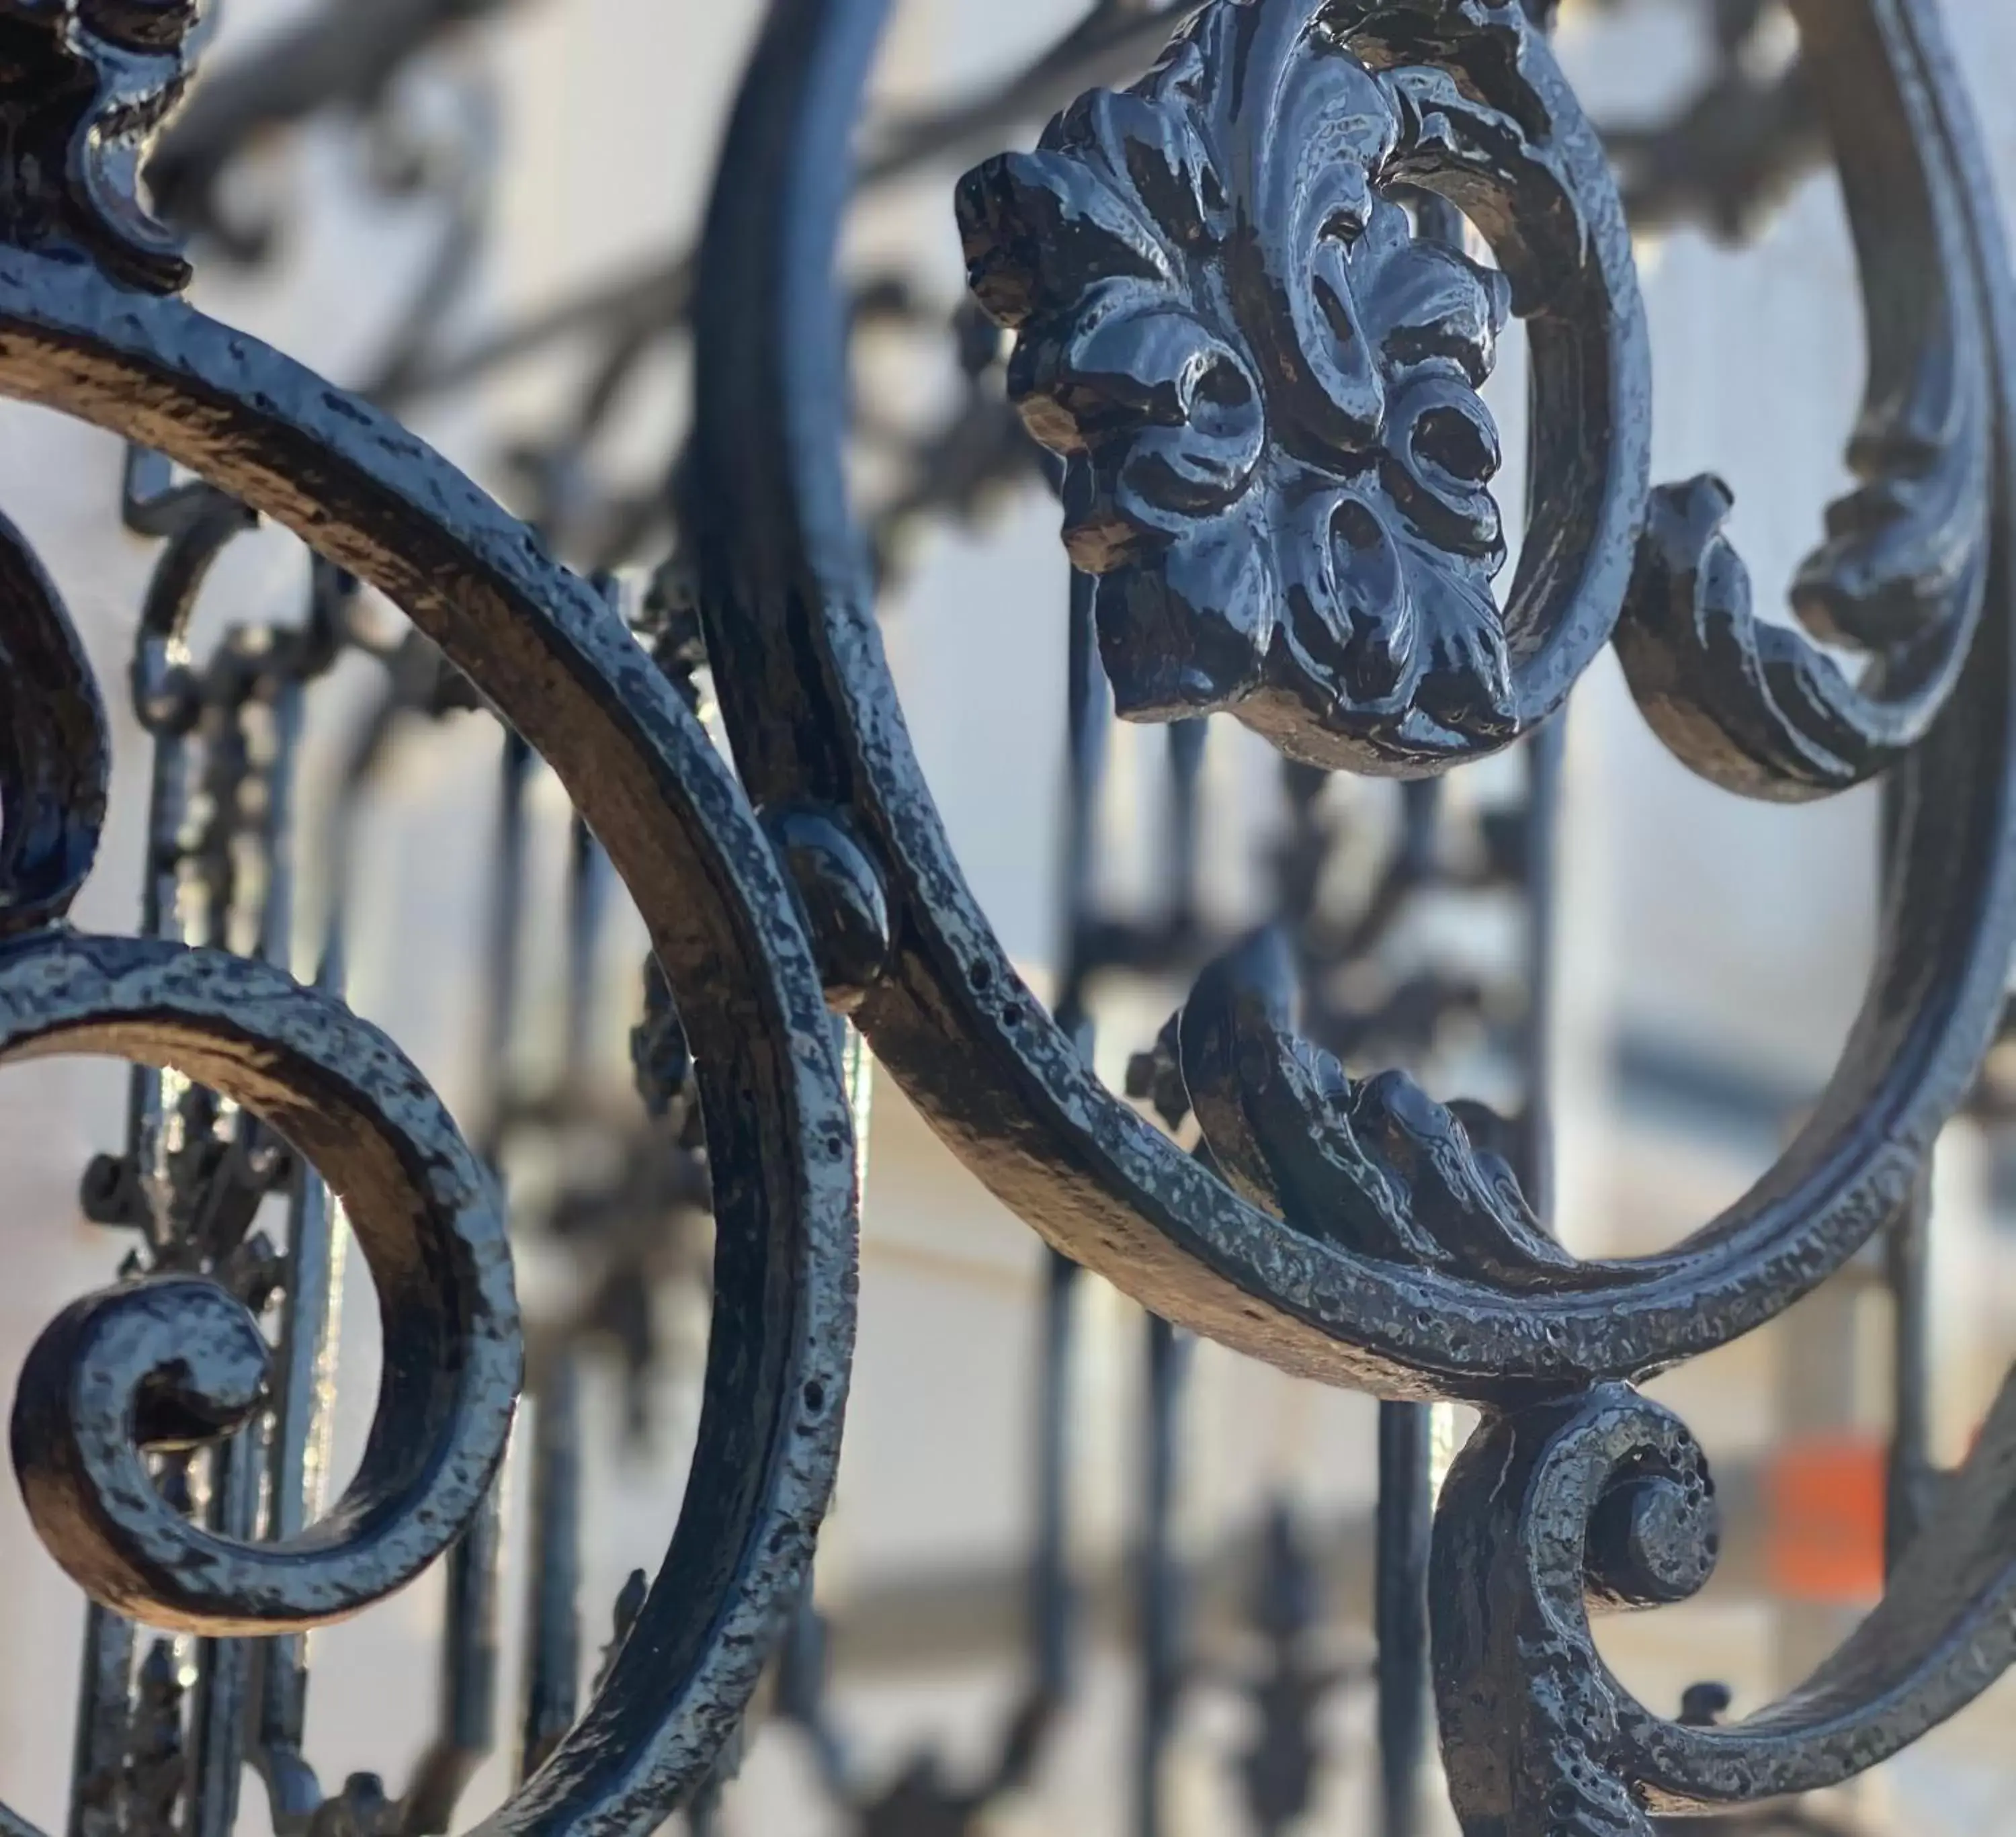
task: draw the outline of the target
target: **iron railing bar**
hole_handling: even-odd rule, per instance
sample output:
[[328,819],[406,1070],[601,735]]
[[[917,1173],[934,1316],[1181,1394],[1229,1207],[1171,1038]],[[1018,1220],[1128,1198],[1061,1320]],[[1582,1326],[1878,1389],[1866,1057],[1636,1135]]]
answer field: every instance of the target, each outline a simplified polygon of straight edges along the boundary
[[1382,1400],[1377,1416],[1377,1503],[1374,1515],[1374,1606],[1380,1823],[1381,1837],[1413,1837],[1422,1828],[1426,1766],[1431,1733],[1427,1580],[1433,1514],[1431,1468],[1433,1405]]
[[1147,1319],[1143,1451],[1143,1535],[1136,1584],[1139,1639],[1139,1708],[1131,1824],[1136,1837],[1161,1837],[1171,1827],[1167,1802],[1167,1763],[1187,1672],[1189,1645],[1185,1568],[1179,1551],[1176,1523],[1182,1457],[1181,1428],[1193,1344],[1189,1336],[1157,1317]]
[[581,1473],[579,1384],[577,1354],[571,1345],[552,1346],[543,1362],[532,1400],[533,1430],[528,1592],[524,1704],[518,1775],[520,1781],[534,1773],[571,1725],[577,1714],[581,1643],[578,1599],[581,1580]]
[[[495,1745],[498,1674],[498,1575],[502,1539],[501,1471],[478,1513],[447,1556],[445,1627],[441,1648],[437,1733],[416,1764],[399,1806],[400,1837],[436,1837],[448,1830],[463,1792]],[[499,825],[492,861],[485,949],[485,994],[481,1062],[484,1076],[479,1152],[495,1170],[512,1102],[512,1063],[524,940],[521,905],[527,846],[527,793],[536,756],[514,728],[502,731],[499,783]]]

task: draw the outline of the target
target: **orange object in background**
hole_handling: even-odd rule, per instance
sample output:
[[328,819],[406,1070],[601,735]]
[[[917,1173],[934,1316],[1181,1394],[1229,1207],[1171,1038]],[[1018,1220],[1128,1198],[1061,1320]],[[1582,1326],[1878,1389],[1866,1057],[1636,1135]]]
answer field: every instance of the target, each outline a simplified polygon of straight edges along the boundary
[[1766,1569],[1771,1587],[1784,1598],[1818,1605],[1863,1605],[1881,1595],[1885,1576],[1885,1452],[1882,1441],[1870,1436],[1844,1436],[1802,1441],[1775,1451],[1766,1467]]

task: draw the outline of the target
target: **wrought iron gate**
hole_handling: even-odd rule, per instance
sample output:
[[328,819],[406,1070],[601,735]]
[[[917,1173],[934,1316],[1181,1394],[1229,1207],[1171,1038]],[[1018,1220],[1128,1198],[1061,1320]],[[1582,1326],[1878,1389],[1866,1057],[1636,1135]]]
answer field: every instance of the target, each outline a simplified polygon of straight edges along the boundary
[[[1888,1594],[1835,1657],[1786,1702],[1717,1724],[1710,1695],[1672,1719],[1633,1699],[1597,1651],[1589,1616],[1678,1601],[1715,1556],[1714,1490],[1696,1442],[1639,1381],[1750,1332],[1838,1271],[1877,1233],[1898,1246],[1906,1338],[1925,1170],[1942,1124],[1967,1102],[2002,1016],[2016,904],[2011,843],[2011,340],[2008,251],[1936,0],[1788,0],[1800,54],[1767,81],[1737,55],[1764,0],[1715,7],[1726,78],[1671,131],[1605,147],[1550,49],[1547,7],[1513,0],[1103,0],[1052,52],[976,104],[913,121],[855,157],[884,0],[776,0],[747,64],[703,239],[621,292],[487,351],[444,354],[432,332],[481,235],[484,124],[429,180],[448,228],[421,294],[372,386],[337,387],[180,297],[188,269],[154,215],[230,248],[221,179],[252,135],[380,92],[402,62],[469,15],[475,0],[381,0],[311,16],[290,38],[195,88],[198,0],[0,0],[0,388],[131,442],[124,515],[158,541],[129,682],[153,760],[142,921],[135,936],[88,936],[65,915],[92,868],[108,799],[106,723],[56,588],[24,540],[0,524],[0,1057],[109,1052],[135,1062],[124,1148],[91,1168],[87,1212],[135,1235],[115,1284],[67,1309],[21,1374],[12,1418],[20,1484],[49,1550],[94,1602],[78,1725],[74,1830],[229,1832],[244,1763],[263,1778],[276,1830],[337,1835],[448,1829],[471,1767],[493,1742],[494,1481],[527,1378],[501,1200],[502,1137],[526,1115],[500,1088],[471,1141],[397,1047],[342,1002],[347,801],[406,717],[488,710],[503,724],[487,1021],[493,1064],[517,1026],[524,798],[536,758],[579,813],[569,880],[578,1013],[612,866],[650,930],[638,1085],[653,1120],[626,1127],[618,1175],[576,1224],[711,1213],[713,1321],[693,1472],[657,1576],[617,1603],[614,1641],[584,1706],[572,1359],[566,1334],[534,1349],[535,1572],[521,1785],[485,1828],[644,1829],[679,1807],[701,1820],[760,1676],[780,1648],[778,1712],[826,1730],[803,1584],[840,1447],[852,1337],[862,1051],[1054,1252],[1031,1687],[995,1777],[860,1792],[865,1828],[960,1830],[1022,1773],[1063,1701],[1070,1594],[1062,1573],[1060,1430],[1071,1292],[1096,1271],[1154,1315],[1146,1714],[1139,1758],[1146,1831],[1176,1670],[1175,1594],[1164,1540],[1185,1334],[1389,1400],[1381,1421],[1379,1644],[1386,1828],[1413,1828],[1429,1689],[1451,1794],[1469,1837],[1626,1837],[1669,1814],[1748,1806],[1840,1781],[1982,1691],[2015,1656],[2016,1405],[2006,1395],[1963,1469],[1935,1472],[1904,1361]],[[1867,1005],[1825,1098],[1768,1176],[1687,1242],[1631,1262],[1578,1260],[1547,1227],[1543,994],[1517,1043],[1528,1081],[1520,1114],[1432,1102],[1405,1073],[1343,1067],[1400,1057],[1468,996],[1435,982],[1369,1014],[1340,1007],[1329,972],[1364,957],[1428,878],[1440,774],[1519,746],[1525,812],[1489,825],[1472,879],[1525,890],[1544,974],[1560,711],[1591,660],[1613,645],[1656,734],[1689,768],[1737,795],[1820,798],[1881,775],[1885,789],[1881,945]],[[1857,487],[1798,577],[1802,632],[1759,619],[1712,480],[1648,478],[1650,369],[1626,207],[1746,224],[1788,172],[1826,156],[1838,167],[1861,268],[1870,353]],[[1045,473],[1074,565],[1070,810],[1059,998],[1031,994],[968,893],[913,757],[874,621],[886,537],[995,480]],[[872,530],[849,508],[849,328],[902,293],[850,295],[836,275],[841,219],[872,183],[1006,126],[1111,74],[1057,116],[1033,150],[986,160],[956,198],[977,311],[959,322],[970,399]],[[442,1723],[411,1781],[323,1791],[303,1749],[307,1633],[451,1565]],[[525,471],[527,522],[504,510],[404,429],[387,406],[465,381],[534,339],[589,342],[592,386]],[[1215,939],[1196,901],[1195,785],[1208,716],[1226,714],[1284,755],[1280,918]],[[1107,690],[1126,718],[1170,724],[1166,913],[1128,926],[1098,911],[1089,870]],[[689,326],[692,429],[664,490],[583,505],[576,463],[654,341]],[[368,1260],[383,1318],[383,1376],[363,1465],[340,1501],[319,1498],[343,1221]],[[1326,837],[1315,796],[1330,771],[1410,782],[1401,844],[1359,925],[1341,932],[1316,909]],[[188,622],[207,570],[261,517],[319,562],[299,620],[237,630],[207,659]],[[294,779],[303,702],[338,657],[374,652],[385,667],[378,711],[347,766],[328,836],[298,834]],[[1321,1683],[1298,1642],[1292,1535],[1277,1547],[1268,1742],[1248,1795],[1264,1828],[1306,1803],[1304,1725]],[[1194,979],[1172,1022],[1135,1062],[1159,1127],[1089,1070],[1088,987],[1114,967]],[[1479,392],[1510,318],[1532,362],[1531,502],[1502,599],[1499,451]],[[292,886],[311,861],[337,890],[313,986],[290,973]],[[1430,1533],[1427,1406],[1476,1405],[1482,1422],[1454,1457]],[[601,1327],[621,1315],[640,1245],[615,1241]],[[389,641],[357,612],[361,583],[412,622]]]

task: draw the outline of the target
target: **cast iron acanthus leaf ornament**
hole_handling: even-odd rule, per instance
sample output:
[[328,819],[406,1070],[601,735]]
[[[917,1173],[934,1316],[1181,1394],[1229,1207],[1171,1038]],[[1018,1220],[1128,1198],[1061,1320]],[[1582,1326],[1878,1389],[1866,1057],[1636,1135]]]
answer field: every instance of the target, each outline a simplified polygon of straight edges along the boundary
[[[1997,461],[1994,404],[2011,345],[1998,299],[2008,271],[1993,203],[1962,114],[1939,99],[1949,69],[1910,6],[1886,5],[1811,39],[1800,81],[1837,152],[1842,200],[1855,241],[1869,349],[1864,404],[1846,456],[1859,486],[1828,509],[1826,538],[1797,571],[1790,595],[1796,627],[1759,619],[1749,573],[1726,530],[1733,494],[1712,474],[1655,491],[1639,546],[1638,575],[1615,638],[1626,681],[1650,724],[1683,764],[1727,789],[1784,802],[1829,796],[1878,775],[1924,738],[1950,702],[1971,658],[1991,588]],[[1861,655],[1860,667],[1845,670],[1822,645]]]
[[[1075,565],[1095,575],[1101,649],[1120,710],[1133,719],[1167,720],[1226,708],[1290,753],[1326,764],[1405,771],[1505,744],[1521,725],[1507,630],[1491,588],[1507,552],[1491,484],[1501,459],[1496,427],[1479,397],[1513,300],[1507,276],[1420,234],[1396,192],[1448,158],[1453,113],[1507,160],[1541,160],[1518,127],[1426,69],[1368,67],[1389,42],[1363,47],[1324,11],[1212,0],[1132,89],[1087,93],[1051,124],[1035,153],[1000,155],[966,177],[957,201],[972,286],[988,311],[1018,334],[1009,387],[1035,437],[1065,457],[1065,540]],[[1513,35],[1495,5],[1441,8],[1429,34]]]
[[188,76],[187,40],[199,23],[202,0],[0,0],[0,134],[9,149],[0,196],[0,239],[16,246],[85,256],[124,284],[166,293],[185,285],[189,271],[175,237],[154,217],[142,195],[140,162],[149,138],[180,98]]
[[1238,1192],[1258,1206],[1381,1262],[1442,1270],[1518,1288],[1559,1278],[1574,1261],[1539,1226],[1508,1163],[1488,1144],[1503,1126],[1489,1110],[1466,1101],[1444,1106],[1398,1070],[1352,1080],[1335,1056],[1297,1035],[1294,1026],[1295,967],[1283,933],[1269,926],[1211,963],[1200,978],[1172,1026],[1183,1091],[1215,1166]]

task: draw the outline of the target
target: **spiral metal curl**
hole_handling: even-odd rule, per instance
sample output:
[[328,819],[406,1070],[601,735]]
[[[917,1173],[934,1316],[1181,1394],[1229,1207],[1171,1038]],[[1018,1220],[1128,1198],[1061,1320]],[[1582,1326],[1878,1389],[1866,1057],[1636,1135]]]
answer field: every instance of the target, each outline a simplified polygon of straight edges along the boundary
[[[1852,685],[1799,637],[1758,624],[1712,480],[1647,493],[1644,333],[1617,192],[1544,39],[1512,0],[1207,0],[1148,78],[1067,110],[1035,153],[989,163],[963,185],[959,207],[977,297],[1020,340],[1010,378],[1030,429],[1063,457],[1073,555],[1100,579],[1101,642],[1138,719],[1230,707],[1301,759],[1417,775],[1509,743],[1550,716],[1607,641],[1661,737],[1729,789],[1803,799],[1887,772],[1895,814],[1879,954],[1861,1017],[1813,1116],[1752,1191],[1675,1250],[1633,1261],[1576,1261],[1543,1238],[1509,1168],[1404,1079],[1359,1080],[1293,1032],[1263,951],[1215,964],[1176,1029],[1177,1068],[1212,1154],[1189,1156],[1106,1091],[1013,971],[965,886],[909,746],[844,485],[845,301],[833,274],[851,141],[884,0],[775,0],[733,115],[693,289],[697,417],[681,487],[700,617],[740,776],[604,599],[390,417],[175,297],[185,268],[139,205],[139,146],[180,93],[193,5],[0,0],[22,101],[0,243],[0,391],[82,418],[167,457],[388,595],[559,775],[644,914],[691,1048],[717,1190],[716,1310],[698,1452],[671,1547],[587,1712],[486,1829],[643,1830],[706,1778],[796,1589],[831,1483],[852,1339],[855,1154],[832,1009],[844,1011],[952,1149],[1054,1246],[1170,1320],[1300,1372],[1397,1396],[1468,1398],[1488,1412],[1440,1507],[1438,1663],[1450,1778],[1471,1837],[1641,1837],[1651,1810],[1723,1805],[1847,1778],[1951,1712],[2007,1666],[2007,1403],[1879,1609],[1804,1691],[1730,1731],[1664,1723],[1617,1689],[1588,1637],[1587,1609],[1680,1599],[1705,1577],[1714,1540],[1705,1465],[1684,1430],[1630,1382],[1752,1329],[1828,1277],[1907,1202],[1993,1035],[2016,925],[2011,524],[2016,302],[1978,137],[1931,0],[1795,0],[1860,247],[1872,358],[1857,473],[1796,593],[1807,627],[1872,660]],[[383,1037],[275,969],[157,940],[80,938],[62,922],[93,854],[106,793],[103,715],[54,588],[15,533],[0,528],[0,1057],[90,1050],[169,1063],[239,1102],[297,1147],[345,1202],[377,1281],[388,1348],[379,1418],[356,1486],[321,1523],[263,1547],[194,1527],[163,1502],[144,1453],[226,1436],[260,1405],[264,1340],[241,1303],[200,1276],[135,1281],[72,1307],[38,1344],[16,1397],[14,1458],[38,1529],[92,1594],[132,1614],[214,1634],[296,1630],[355,1609],[411,1578],[470,1522],[502,1451],[520,1368],[508,1259],[491,1183],[417,1076]],[[1535,527],[1502,609],[1493,433],[1474,398],[1506,315],[1526,318],[1535,356]],[[1440,191],[1488,236],[1509,283],[1416,236],[1397,192]]]

